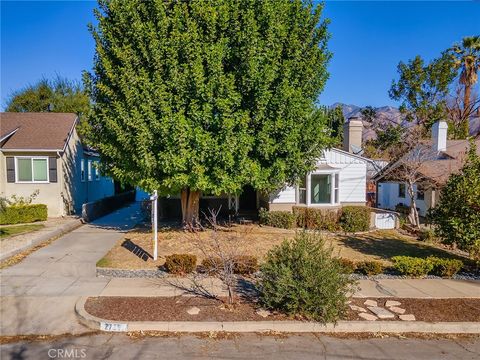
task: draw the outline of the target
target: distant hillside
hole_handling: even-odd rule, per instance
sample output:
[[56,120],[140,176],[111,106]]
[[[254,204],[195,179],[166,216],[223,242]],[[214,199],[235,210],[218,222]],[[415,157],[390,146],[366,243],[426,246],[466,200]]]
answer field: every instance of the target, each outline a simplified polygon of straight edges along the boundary
[[[411,124],[406,121],[400,112],[399,109],[391,106],[384,106],[375,108],[377,112],[377,120],[373,123],[371,123],[364,121],[364,131],[363,135],[364,141],[375,137],[375,133],[373,130],[374,125],[390,123],[400,124],[404,126],[408,126]],[[345,119],[352,117],[361,117],[361,111],[362,107],[356,105],[339,103],[338,102],[331,105],[330,108],[334,108],[340,106],[342,109]],[[470,126],[470,132],[472,136],[480,133],[480,118],[476,117],[471,119]]]

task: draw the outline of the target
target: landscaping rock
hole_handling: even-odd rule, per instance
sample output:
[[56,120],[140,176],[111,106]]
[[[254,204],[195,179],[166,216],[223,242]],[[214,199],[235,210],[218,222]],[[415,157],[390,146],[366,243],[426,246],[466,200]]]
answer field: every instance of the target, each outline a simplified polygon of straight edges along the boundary
[[407,314],[403,315],[399,315],[399,318],[403,321],[414,321],[416,320],[414,315],[412,314]]
[[267,310],[263,309],[260,309],[256,311],[256,315],[257,314],[262,317],[265,318],[271,315],[271,312]]
[[200,311],[201,310],[197,307],[192,307],[186,311],[190,315],[198,315]]
[[381,319],[386,319],[395,318],[395,315],[391,312],[384,308],[376,306],[369,306],[368,309]]
[[373,321],[377,320],[377,317],[374,315],[367,313],[359,313],[358,315],[362,318],[369,321]]
[[401,305],[401,302],[391,300],[387,300],[389,301],[386,301],[385,306],[388,307],[396,307]]
[[362,312],[366,312],[366,309],[363,308],[355,305],[349,305],[350,309],[351,309],[355,311]]
[[377,307],[377,302],[373,300],[367,300],[363,303],[367,306]]
[[404,314],[406,310],[405,309],[394,306],[392,307],[390,307],[389,310],[395,313],[400,314]]

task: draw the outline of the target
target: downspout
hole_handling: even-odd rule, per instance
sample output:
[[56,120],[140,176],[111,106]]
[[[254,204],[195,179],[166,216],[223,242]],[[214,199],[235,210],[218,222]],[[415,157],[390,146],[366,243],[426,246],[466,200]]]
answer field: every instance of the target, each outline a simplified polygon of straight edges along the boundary
[[[63,169],[63,165],[61,161],[60,164],[61,162],[60,170],[58,166],[57,167],[57,180],[60,184],[60,209],[64,209],[62,211],[63,216],[67,215],[66,213],[65,215],[65,210],[64,191],[64,186]],[[61,159],[60,151],[56,151],[57,158]],[[61,174],[58,173],[61,171]],[[57,159],[55,160],[58,161]]]

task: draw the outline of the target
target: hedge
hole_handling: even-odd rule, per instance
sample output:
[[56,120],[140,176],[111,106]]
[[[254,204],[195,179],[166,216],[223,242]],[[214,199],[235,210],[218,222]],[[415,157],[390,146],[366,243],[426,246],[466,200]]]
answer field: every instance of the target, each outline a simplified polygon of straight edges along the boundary
[[340,230],[339,220],[340,210],[338,209],[327,209],[311,208],[296,206],[293,207],[293,212],[296,216],[297,222],[297,226],[303,228],[315,230],[325,230],[333,232]]
[[364,206],[346,206],[342,208],[342,213],[340,219],[340,224],[343,230],[347,233],[352,233],[366,231],[370,230],[370,215],[371,211],[368,207]]
[[196,267],[197,259],[196,255],[190,254],[174,254],[166,256],[166,260],[164,265],[167,271],[168,272],[173,274],[182,275],[188,274],[194,271]]
[[27,223],[39,221],[45,221],[47,218],[47,206],[43,204],[29,204],[27,205],[16,205],[10,206],[0,213],[0,225]]
[[259,217],[260,223],[266,225],[274,227],[289,229],[296,227],[296,215],[288,211],[269,211],[265,209],[261,208],[259,211]]

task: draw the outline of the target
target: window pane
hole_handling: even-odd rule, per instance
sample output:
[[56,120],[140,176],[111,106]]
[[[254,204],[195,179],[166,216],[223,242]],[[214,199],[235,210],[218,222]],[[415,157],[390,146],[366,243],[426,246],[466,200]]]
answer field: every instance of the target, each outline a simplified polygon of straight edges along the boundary
[[338,189],[339,187],[339,174],[335,174],[335,188]]
[[18,181],[32,181],[32,170],[31,159],[17,159],[18,171]]
[[47,160],[45,159],[33,159],[33,163],[34,181],[47,181],[47,170],[48,172],[47,165]]
[[334,202],[337,203],[339,202],[339,190],[337,189],[335,189],[335,197]]
[[330,175],[311,175],[311,203],[316,204],[323,204],[331,202],[331,190]]

